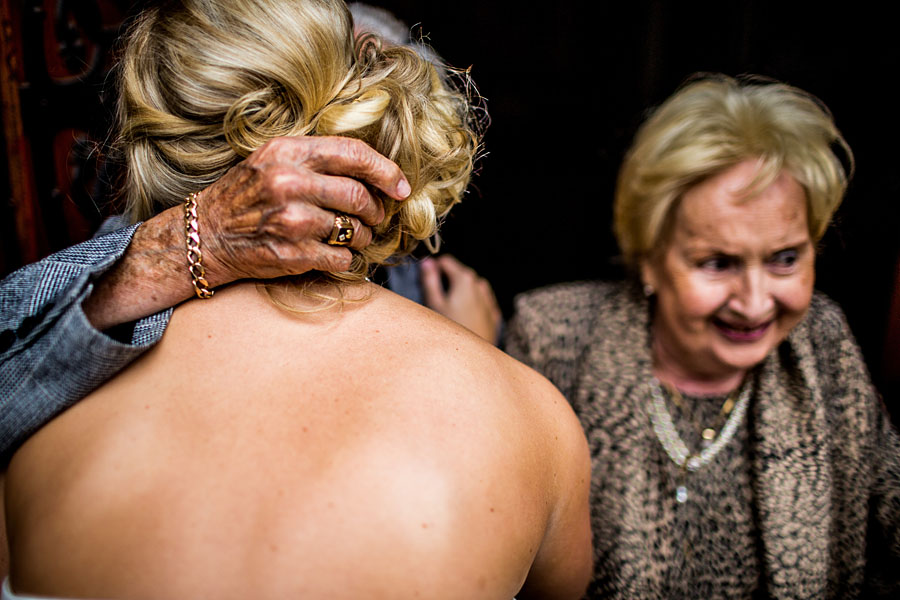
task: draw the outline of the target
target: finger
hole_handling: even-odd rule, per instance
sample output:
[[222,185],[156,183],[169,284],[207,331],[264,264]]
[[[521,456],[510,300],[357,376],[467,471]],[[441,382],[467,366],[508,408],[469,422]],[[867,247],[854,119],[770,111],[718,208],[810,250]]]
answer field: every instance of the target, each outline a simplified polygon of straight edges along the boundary
[[297,191],[298,196],[303,196],[308,192],[311,201],[320,207],[335,212],[340,212],[350,215],[356,216],[368,225],[376,225],[383,221],[385,214],[381,201],[371,194],[362,183],[350,178],[310,173],[306,188]]
[[424,298],[426,306],[440,312],[444,309],[446,302],[446,298],[441,281],[441,272],[436,261],[430,258],[425,258],[420,263],[420,272]]
[[488,280],[483,278],[479,278],[478,287],[481,294],[484,299],[485,304],[489,307],[489,311],[493,320],[498,323],[502,317],[502,313],[500,309],[494,292]]
[[442,270],[449,280],[451,285],[465,278],[475,279],[476,275],[475,271],[462,263],[450,254],[445,254],[437,259]]
[[[347,215],[352,223],[353,233],[349,244],[342,247],[347,247],[356,250],[361,250],[370,244],[372,240],[372,232],[370,228],[361,223],[359,219],[355,217]],[[337,225],[336,221],[338,216],[337,213],[321,210],[323,217],[321,227],[318,228],[319,235],[318,239],[326,243],[326,245]]]
[[401,200],[407,198],[410,192],[410,186],[403,173],[397,165],[360,140],[338,137],[318,137],[313,139],[320,145],[311,161],[317,171],[337,175],[342,175],[359,179],[379,189],[394,199]]
[[351,219],[354,223],[354,235],[349,246],[349,248],[356,250],[361,250],[370,245],[373,240],[373,235],[372,230],[357,219],[351,217]]
[[480,296],[488,303],[496,303],[496,299],[492,289],[489,283],[486,279],[479,277],[476,283],[476,288]]
[[346,247],[332,246],[323,243],[311,245],[310,251],[313,255],[309,257],[309,265],[310,269],[326,272],[337,272],[346,271],[350,268],[353,256],[352,252]]

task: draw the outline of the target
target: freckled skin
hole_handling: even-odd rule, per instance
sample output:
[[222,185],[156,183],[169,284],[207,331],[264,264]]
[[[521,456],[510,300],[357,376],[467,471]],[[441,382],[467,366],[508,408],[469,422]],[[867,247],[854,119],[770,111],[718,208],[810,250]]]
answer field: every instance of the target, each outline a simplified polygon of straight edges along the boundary
[[676,210],[670,238],[663,252],[642,263],[642,279],[655,289],[656,299],[653,327],[654,372],[659,378],[692,393],[725,393],[738,385],[748,369],[761,362],[805,315],[813,293],[815,250],[808,229],[805,191],[793,177],[784,172],[766,188],[750,195],[745,192],[757,172],[755,161],[745,161],[687,190]]

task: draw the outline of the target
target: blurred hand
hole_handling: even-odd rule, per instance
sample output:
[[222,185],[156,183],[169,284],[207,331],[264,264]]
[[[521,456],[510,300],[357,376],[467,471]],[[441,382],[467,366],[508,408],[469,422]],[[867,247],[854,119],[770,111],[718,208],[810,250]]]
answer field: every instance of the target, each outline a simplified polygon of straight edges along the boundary
[[213,287],[242,278],[268,278],[303,273],[310,270],[339,271],[348,269],[353,255],[347,247],[329,246],[325,242],[332,230],[336,212],[350,214],[356,231],[349,248],[362,249],[372,241],[370,226],[380,223],[385,216],[381,203],[367,190],[367,184],[398,200],[409,196],[409,185],[398,166],[359,140],[335,137],[286,137],[271,140],[199,194],[198,201],[199,230],[203,245],[203,260],[208,280]]
[[[421,263],[421,276],[426,306],[466,327],[486,340],[493,344],[497,343],[498,330],[502,316],[492,288],[488,281],[450,255],[443,255],[437,258],[426,258]],[[446,277],[449,283],[448,290],[443,289],[442,275]]]

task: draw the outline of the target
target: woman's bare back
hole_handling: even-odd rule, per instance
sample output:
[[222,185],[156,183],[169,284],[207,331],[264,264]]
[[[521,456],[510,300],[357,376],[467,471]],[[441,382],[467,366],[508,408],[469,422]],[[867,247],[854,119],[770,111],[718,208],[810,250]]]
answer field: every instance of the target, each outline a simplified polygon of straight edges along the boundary
[[590,538],[587,513],[588,457],[578,423],[559,393],[543,378],[438,315],[371,285],[370,299],[318,314],[297,317],[275,307],[250,283],[221,290],[212,301],[192,301],[177,309],[161,343],[129,369],[44,428],[21,448],[10,465],[6,486],[13,586],[17,591],[72,596],[136,598],[162,596],[284,598],[508,598],[517,592],[535,562],[526,588],[560,597],[579,597],[590,568]]

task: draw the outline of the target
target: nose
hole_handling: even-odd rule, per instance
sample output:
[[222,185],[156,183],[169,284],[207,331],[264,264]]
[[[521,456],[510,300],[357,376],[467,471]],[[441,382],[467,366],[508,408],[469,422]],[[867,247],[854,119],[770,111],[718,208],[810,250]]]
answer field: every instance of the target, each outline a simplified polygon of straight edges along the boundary
[[736,277],[733,291],[728,303],[728,309],[741,319],[751,324],[756,324],[768,319],[772,316],[775,306],[775,301],[770,286],[770,279],[764,269],[751,267],[744,269],[742,273]]

